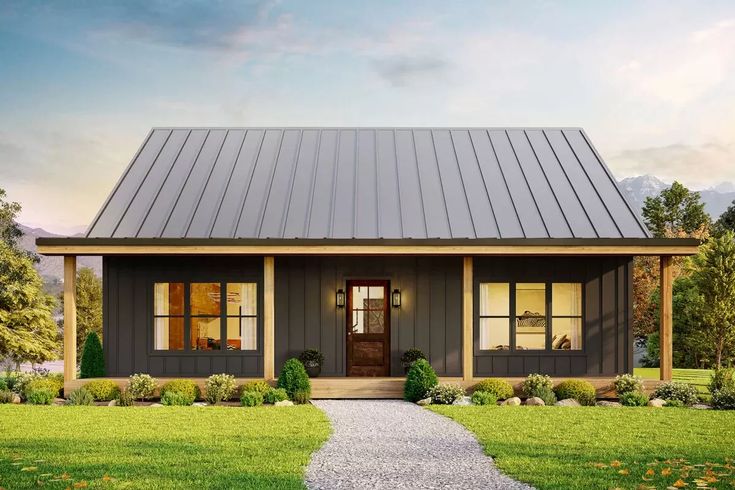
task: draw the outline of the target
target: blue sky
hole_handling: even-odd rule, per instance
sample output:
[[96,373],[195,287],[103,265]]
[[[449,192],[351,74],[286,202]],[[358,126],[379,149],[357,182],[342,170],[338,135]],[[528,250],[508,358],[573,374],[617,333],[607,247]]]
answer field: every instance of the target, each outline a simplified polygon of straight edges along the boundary
[[300,2],[256,1],[246,2],[100,1],[40,2],[7,0],[0,4],[0,186],[24,206],[22,222],[64,234],[88,224],[151,126],[256,125],[584,126],[617,177],[649,173],[700,188],[735,179],[735,4],[731,2],[574,2],[570,1],[482,2]]

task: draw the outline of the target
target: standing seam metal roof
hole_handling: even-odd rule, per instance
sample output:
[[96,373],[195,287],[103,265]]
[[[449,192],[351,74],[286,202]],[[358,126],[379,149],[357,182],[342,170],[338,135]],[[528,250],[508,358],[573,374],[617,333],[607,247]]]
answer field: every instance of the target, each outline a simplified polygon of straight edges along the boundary
[[349,239],[564,238],[646,238],[651,236],[618,187],[617,183],[582,129],[576,128],[156,128],[151,131],[87,231],[88,238],[268,238]]

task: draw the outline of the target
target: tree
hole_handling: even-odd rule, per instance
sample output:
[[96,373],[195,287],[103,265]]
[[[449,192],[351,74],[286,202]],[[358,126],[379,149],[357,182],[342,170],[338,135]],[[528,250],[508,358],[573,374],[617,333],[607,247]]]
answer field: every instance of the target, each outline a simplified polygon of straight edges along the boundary
[[718,219],[715,223],[714,227],[714,233],[719,236],[723,234],[727,231],[735,232],[735,199],[727,209]]
[[12,249],[29,257],[35,263],[39,261],[38,255],[32,252],[24,250],[19,245],[18,241],[23,236],[23,232],[17,222],[16,219],[21,210],[21,205],[16,202],[9,202],[5,200],[6,196],[6,192],[0,187],[0,239]]
[[704,204],[700,202],[700,196],[698,192],[691,192],[680,183],[675,181],[670,188],[663,190],[657,197],[646,197],[642,212],[646,224],[655,237],[667,237],[680,235],[681,232],[691,236],[709,228],[711,219],[704,209]]
[[13,248],[5,240],[0,240],[0,358],[9,357],[18,365],[22,362],[41,362],[56,358],[57,336],[57,327],[51,316],[56,303],[54,297],[44,293],[42,280],[34,267],[33,262],[27,255]]
[[90,331],[85,340],[81,358],[80,375],[81,378],[96,378],[105,376],[104,357],[102,346],[100,339],[96,332]]
[[[93,270],[88,267],[82,267],[77,271],[76,284],[77,340],[76,341],[78,358],[81,358],[83,346],[90,332],[96,333],[102,339],[102,283],[100,278],[96,276]],[[63,308],[63,294],[60,294],[60,300]]]
[[721,367],[724,353],[732,353],[735,348],[735,234],[729,230],[721,236],[712,238],[700,248],[700,252],[694,259],[694,271],[692,277],[702,296],[702,317],[704,321],[699,333],[704,341],[709,343],[714,347],[715,361],[716,367]]

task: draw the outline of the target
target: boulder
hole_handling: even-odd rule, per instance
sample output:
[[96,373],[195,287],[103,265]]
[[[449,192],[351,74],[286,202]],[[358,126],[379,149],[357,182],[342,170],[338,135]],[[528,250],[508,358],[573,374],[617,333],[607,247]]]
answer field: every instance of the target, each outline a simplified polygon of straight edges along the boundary
[[15,394],[14,394],[11,401],[13,405],[14,404],[19,404],[21,403],[21,399],[19,395]]
[[205,402],[194,402],[192,406],[199,407],[205,407],[209,405]]
[[603,400],[597,402],[597,406],[608,407],[614,407],[619,408],[617,407],[622,407],[622,404],[619,402]]
[[417,405],[424,406],[429,405],[432,403],[432,399],[430,398],[424,398],[415,403],[417,403]]
[[691,406],[692,409],[703,410],[710,410],[711,408],[711,406],[710,405],[698,403]]
[[294,405],[292,401],[288,400],[281,400],[283,401],[278,401],[273,405],[277,407],[292,406]]
[[531,397],[525,400],[525,405],[530,406],[545,406],[545,404],[544,400],[538,397]]
[[112,400],[106,405],[109,406],[117,406],[118,404],[118,400]]
[[517,406],[521,405],[521,401],[519,397],[511,397],[513,398],[506,399],[503,403],[502,401],[502,405]]
[[658,398],[654,398],[649,401],[647,405],[650,407],[662,408],[666,404],[665,400]]
[[148,406],[153,407],[162,407],[165,406],[159,403],[152,403],[152,404]]
[[472,405],[471,398],[468,396],[463,396],[461,397],[456,399],[452,404],[452,405],[463,406],[467,406]]
[[574,407],[578,407],[582,405],[576,400],[571,398],[567,398],[556,402],[554,405],[557,406]]

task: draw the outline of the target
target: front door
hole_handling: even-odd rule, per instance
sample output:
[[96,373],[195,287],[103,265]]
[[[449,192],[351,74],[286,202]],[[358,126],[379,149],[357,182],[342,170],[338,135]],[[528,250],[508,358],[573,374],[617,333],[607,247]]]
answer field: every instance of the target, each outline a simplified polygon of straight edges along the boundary
[[389,376],[390,347],[389,336],[390,313],[388,300],[389,296],[389,281],[375,280],[355,280],[347,282],[348,297],[347,304],[347,376]]

